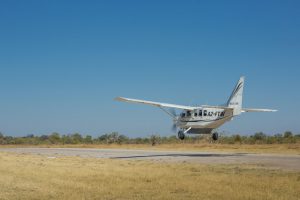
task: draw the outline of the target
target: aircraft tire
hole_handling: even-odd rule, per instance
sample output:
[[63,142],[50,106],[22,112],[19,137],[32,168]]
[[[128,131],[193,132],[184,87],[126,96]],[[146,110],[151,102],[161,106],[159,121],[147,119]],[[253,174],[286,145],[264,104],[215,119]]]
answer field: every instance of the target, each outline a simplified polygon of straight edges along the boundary
[[185,138],[185,133],[184,135],[183,131],[179,131],[178,133],[178,137],[180,140],[184,140]]
[[218,133],[216,132],[212,134],[212,138],[214,141],[218,140]]

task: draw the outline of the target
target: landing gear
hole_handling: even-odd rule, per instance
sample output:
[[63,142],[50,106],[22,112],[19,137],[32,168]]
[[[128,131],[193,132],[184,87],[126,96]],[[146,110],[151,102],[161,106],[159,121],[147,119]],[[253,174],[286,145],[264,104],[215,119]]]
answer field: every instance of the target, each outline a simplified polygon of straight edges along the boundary
[[218,140],[218,133],[216,132],[212,134],[212,138],[214,141]]
[[179,131],[178,132],[178,137],[180,140],[184,140],[185,139],[185,135],[183,131],[181,130]]

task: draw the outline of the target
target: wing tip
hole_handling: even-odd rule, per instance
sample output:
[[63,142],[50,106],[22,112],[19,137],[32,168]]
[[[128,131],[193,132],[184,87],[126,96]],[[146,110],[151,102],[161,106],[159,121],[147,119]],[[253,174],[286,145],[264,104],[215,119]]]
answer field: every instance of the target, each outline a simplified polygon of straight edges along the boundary
[[125,99],[122,97],[115,97],[114,100],[117,101],[123,101]]

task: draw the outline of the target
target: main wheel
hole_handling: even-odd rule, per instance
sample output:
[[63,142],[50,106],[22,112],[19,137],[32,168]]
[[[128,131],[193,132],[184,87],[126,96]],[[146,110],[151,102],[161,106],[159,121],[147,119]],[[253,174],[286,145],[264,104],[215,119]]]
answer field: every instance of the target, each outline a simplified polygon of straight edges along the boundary
[[217,139],[218,141],[218,133],[216,132],[212,134],[212,139],[216,141]]
[[178,131],[178,137],[180,140],[184,140],[185,139],[185,135],[183,131]]

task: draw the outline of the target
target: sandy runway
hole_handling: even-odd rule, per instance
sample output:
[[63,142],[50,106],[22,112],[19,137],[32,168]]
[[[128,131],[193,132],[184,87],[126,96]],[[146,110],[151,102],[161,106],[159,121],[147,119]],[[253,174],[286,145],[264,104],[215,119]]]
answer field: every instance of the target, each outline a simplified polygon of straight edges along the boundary
[[74,156],[94,158],[126,159],[135,160],[149,160],[165,162],[193,162],[205,164],[257,164],[266,167],[288,170],[293,170],[300,171],[300,155],[263,154],[237,153],[221,152],[204,152],[186,151],[180,152],[180,151],[148,150],[138,150],[116,149],[97,149],[75,148],[0,148],[0,152],[11,152],[23,154],[28,154],[41,155],[49,157]]

